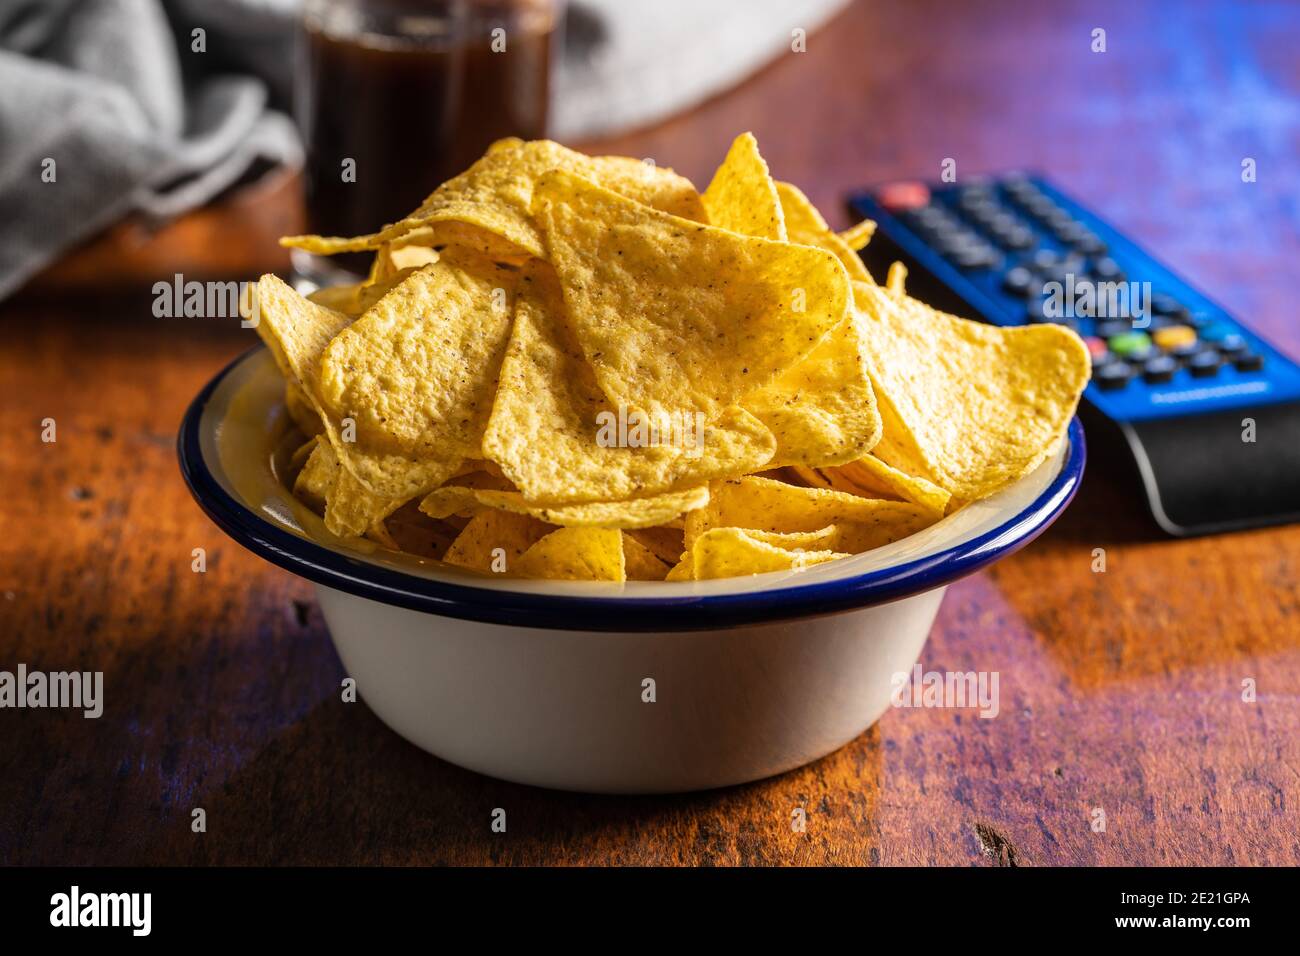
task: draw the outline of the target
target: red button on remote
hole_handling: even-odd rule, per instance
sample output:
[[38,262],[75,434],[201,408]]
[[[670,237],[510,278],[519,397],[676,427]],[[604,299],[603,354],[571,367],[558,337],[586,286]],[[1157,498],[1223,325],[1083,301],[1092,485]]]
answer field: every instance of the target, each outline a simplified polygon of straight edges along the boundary
[[900,212],[925,207],[930,203],[931,196],[929,188],[923,183],[918,181],[900,181],[881,187],[876,194],[881,205],[893,212]]

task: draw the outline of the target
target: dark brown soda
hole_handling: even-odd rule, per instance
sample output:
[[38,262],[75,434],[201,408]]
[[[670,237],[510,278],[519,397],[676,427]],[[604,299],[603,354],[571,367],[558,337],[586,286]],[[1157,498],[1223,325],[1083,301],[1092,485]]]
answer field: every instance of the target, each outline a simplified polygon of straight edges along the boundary
[[[313,233],[348,236],[372,232],[414,210],[436,186],[472,165],[493,141],[508,136],[539,139],[546,132],[549,73],[555,22],[550,10],[522,17],[512,3],[469,3],[470,13],[445,20],[445,31],[430,30],[428,18],[419,37],[344,35],[308,20],[301,39],[296,108],[307,152],[305,179],[308,222]],[[493,28],[505,29],[505,50],[493,51]],[[344,161],[355,160],[355,181],[344,181]],[[364,264],[337,259],[338,265],[364,270]]]

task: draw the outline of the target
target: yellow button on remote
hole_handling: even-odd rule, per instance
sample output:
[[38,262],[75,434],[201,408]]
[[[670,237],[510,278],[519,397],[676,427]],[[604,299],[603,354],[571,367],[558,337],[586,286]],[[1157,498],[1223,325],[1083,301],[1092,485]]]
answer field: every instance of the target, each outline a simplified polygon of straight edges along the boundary
[[1163,350],[1168,351],[1181,346],[1194,344],[1197,340],[1197,332],[1189,326],[1172,326],[1156,330],[1152,336],[1156,345]]

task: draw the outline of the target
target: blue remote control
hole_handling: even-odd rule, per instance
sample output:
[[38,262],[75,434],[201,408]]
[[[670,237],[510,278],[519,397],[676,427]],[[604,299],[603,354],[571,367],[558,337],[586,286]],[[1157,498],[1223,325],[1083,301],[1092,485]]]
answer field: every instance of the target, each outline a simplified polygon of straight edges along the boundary
[[1014,174],[959,184],[891,183],[850,197],[853,213],[877,221],[877,236],[863,253],[869,261],[897,254],[921,280],[947,294],[939,306],[1001,326],[1053,321],[1073,327],[1085,339],[1093,358],[1093,377],[1085,392],[1086,403],[1119,428],[1135,460],[1153,516],[1165,531],[1182,536],[1300,519],[1300,367],[1105,222],[1038,176]]

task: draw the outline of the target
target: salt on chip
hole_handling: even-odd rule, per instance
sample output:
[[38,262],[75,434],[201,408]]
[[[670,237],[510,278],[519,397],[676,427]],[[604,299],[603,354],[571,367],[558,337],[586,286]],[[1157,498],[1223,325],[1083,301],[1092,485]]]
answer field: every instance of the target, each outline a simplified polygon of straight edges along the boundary
[[850,278],[870,282],[874,281],[852,245],[839,234],[831,230],[825,219],[803,192],[791,183],[779,181],[774,184],[782,207],[789,242],[815,246],[827,250],[840,259]]
[[685,540],[689,548],[702,535],[712,529],[729,527],[781,533],[818,531],[831,525],[838,526],[839,550],[854,553],[879,547],[916,532],[938,520],[933,513],[914,503],[867,498],[827,489],[799,487],[775,480],[750,476],[711,483],[709,505],[687,515]]
[[504,511],[484,510],[477,514],[461,531],[441,558],[449,564],[485,573],[514,574],[516,566],[527,550],[554,530],[549,526],[528,516]]
[[766,162],[760,154],[757,142],[752,133],[746,132],[736,137],[703,195],[703,202],[710,224],[741,234],[778,241],[787,241],[787,230],[780,198]]
[[1005,328],[966,320],[940,312],[914,299],[866,284],[854,283],[855,297],[868,329],[863,338],[884,426],[884,436],[872,453],[896,469],[924,478],[965,502],[984,498],[1031,472],[1058,447],[1090,374],[1090,358],[1081,338],[1065,327],[1047,324]]
[[[409,498],[442,484],[468,458],[480,457],[482,433],[491,409],[497,375],[510,328],[509,273],[490,264],[448,254],[434,264],[417,269],[329,343],[321,363],[318,398],[326,412],[327,433],[346,466],[371,490],[382,497]],[[348,420],[355,424],[354,441],[341,444],[334,423]]]
[[719,528],[708,531],[695,541],[692,550],[692,570],[694,579],[703,580],[805,568],[851,555],[829,551],[808,551],[788,550],[760,541],[739,528]]
[[621,582],[626,580],[622,532],[614,529],[575,527],[556,530],[545,536],[525,552],[513,569],[518,576],[564,580],[614,581]]
[[443,518],[477,507],[495,508],[528,515],[553,525],[564,527],[591,527],[629,529],[653,527],[708,504],[709,493],[706,485],[646,498],[554,506],[532,505],[519,492],[468,487],[460,485],[446,485],[433,491],[421,502],[420,510],[434,518]]
[[522,141],[513,138],[496,144],[465,172],[438,187],[414,213],[378,233],[380,240],[391,241],[418,227],[431,228],[434,244],[452,243],[469,246],[494,259],[513,262],[544,255],[543,242],[531,213],[534,185],[548,170],[564,169],[586,177],[634,201],[686,218],[704,220],[702,202],[691,183],[669,169],[623,157],[588,157],[548,140]]
[[810,352],[847,314],[849,289],[842,264],[824,250],[755,238],[681,219],[638,204],[571,174],[556,170],[542,179],[535,191],[552,263],[559,274],[569,318],[602,391],[613,405],[660,415],[704,413],[710,419],[745,395],[763,387]]
[[660,433],[658,445],[630,447],[617,435],[618,416],[603,394],[564,315],[564,305],[554,271],[540,262],[522,273],[511,338],[501,367],[500,382],[483,440],[484,454],[496,462],[531,504],[560,505],[658,495],[715,478],[756,469],[770,458],[777,444],[767,428],[747,412],[732,407],[713,420],[681,415],[667,421],[678,426],[675,434]]
[[879,441],[882,428],[861,342],[858,317],[851,315],[825,337],[812,352],[764,388],[746,397],[741,405],[769,428],[778,446],[766,469],[786,465],[823,466],[841,464],[861,458]]

